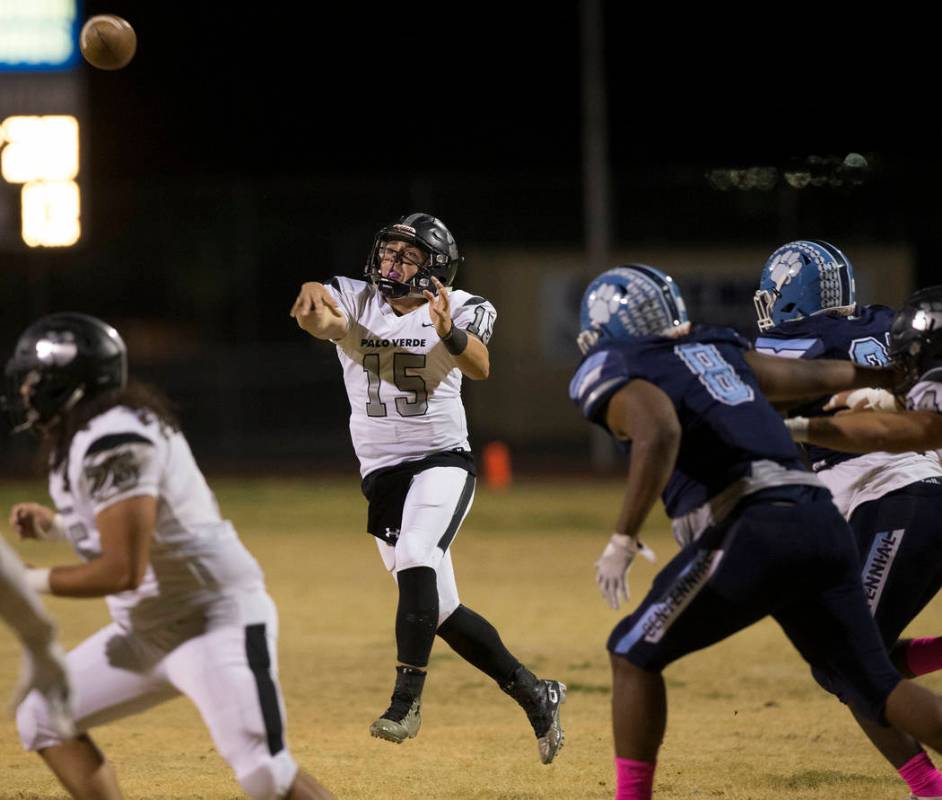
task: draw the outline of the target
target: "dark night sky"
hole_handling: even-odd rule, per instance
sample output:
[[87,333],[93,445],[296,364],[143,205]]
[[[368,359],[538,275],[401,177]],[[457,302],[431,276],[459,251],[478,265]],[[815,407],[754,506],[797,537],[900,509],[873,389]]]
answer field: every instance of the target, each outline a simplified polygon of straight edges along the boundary
[[[299,280],[359,268],[376,227],[417,206],[447,219],[461,243],[580,246],[583,238],[579,5],[510,3],[310,4],[271,2],[244,11],[205,2],[179,6],[151,0],[88,1],[82,16],[108,12],[126,16],[139,35],[138,53],[126,69],[108,73],[80,64],[88,92],[83,132],[83,241],[73,252],[11,254],[7,293],[29,292],[31,313],[76,299],[112,314],[132,289],[144,288],[135,308],[140,314],[206,318],[244,319],[239,303],[259,314],[280,308]],[[865,235],[884,240],[920,239],[919,249],[934,260],[942,162],[935,150],[934,98],[925,94],[916,64],[880,58],[867,42],[843,36],[839,53],[826,47],[830,38],[762,27],[762,36],[734,33],[723,21],[665,8],[660,19],[644,16],[631,3],[605,2],[605,53],[615,242],[777,240],[781,234],[779,197],[720,194],[707,187],[703,172],[712,167],[786,164],[788,158],[860,152],[877,154],[873,179],[852,197],[820,190],[802,193],[798,223],[810,235]],[[239,287],[231,266],[242,256],[241,268],[265,277]],[[240,335],[273,328],[263,319]]]
[[[107,138],[108,158],[94,161],[101,174],[382,171],[569,169],[578,174],[580,154],[579,16],[577,3],[545,4],[484,3],[392,4],[380,11],[371,4],[264,4],[242,14],[197,2],[183,9],[170,3],[124,1],[86,4],[85,15],[107,11],[125,15],[139,33],[139,53],[122,73],[88,72],[95,129]],[[735,36],[716,21],[681,20],[640,18],[631,4],[608,2],[605,7],[606,55],[613,168],[634,164],[780,159],[793,154],[848,149],[848,136],[858,150],[914,147],[933,138],[916,120],[931,115],[907,95],[919,93],[914,83],[893,80],[900,62],[853,59],[845,41],[837,58],[802,40],[778,43],[764,29],[761,37]]]
[[[578,164],[578,19],[574,10],[533,25],[504,14],[500,25],[469,11],[443,20],[441,11],[408,19],[397,13],[329,9],[316,20],[284,5],[281,12],[223,18],[200,3],[183,13],[164,4],[127,2],[101,5],[126,16],[139,32],[139,50],[132,64],[121,73],[90,73],[88,90],[96,131],[107,132],[108,159],[95,162],[95,169],[141,173],[191,172],[224,173],[321,172],[379,170],[385,172],[487,167],[513,169],[520,165]],[[90,2],[87,13],[99,10]]]

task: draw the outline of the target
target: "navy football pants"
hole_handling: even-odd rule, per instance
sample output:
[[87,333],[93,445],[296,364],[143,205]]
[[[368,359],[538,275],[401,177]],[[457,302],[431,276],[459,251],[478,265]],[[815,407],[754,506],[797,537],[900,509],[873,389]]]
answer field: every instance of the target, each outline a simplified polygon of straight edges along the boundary
[[789,502],[775,503],[777,490],[766,490],[743,500],[730,517],[681,550],[662,570],[639,608],[615,627],[608,641],[609,650],[643,669],[657,671],[690,652],[709,646],[772,614],[805,660],[827,677],[827,686],[871,718],[881,719],[886,698],[901,679],[887,655],[864,596],[855,541],[849,527],[834,506],[827,490],[804,487],[788,490]]
[[942,485],[922,480],[857,507],[851,517],[850,524],[857,539],[865,594],[884,642],[889,650],[902,632],[942,587]]

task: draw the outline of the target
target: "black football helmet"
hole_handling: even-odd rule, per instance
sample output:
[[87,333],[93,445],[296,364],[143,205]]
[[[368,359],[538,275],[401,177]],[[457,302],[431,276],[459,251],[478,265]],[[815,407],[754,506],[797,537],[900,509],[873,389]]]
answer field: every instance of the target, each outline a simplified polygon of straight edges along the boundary
[[[450,287],[460,264],[464,261],[459,255],[455,239],[442,221],[433,216],[423,213],[414,213],[402,217],[397,223],[382,228],[377,234],[364,272],[367,279],[376,286],[385,297],[393,299],[409,296],[422,297],[424,289],[436,293],[431,278],[436,277],[445,287]],[[404,241],[414,245],[426,253],[427,259],[408,282],[400,282],[383,276],[380,267],[380,252],[383,244],[389,241]]]
[[900,392],[906,392],[926,373],[932,369],[942,367],[942,285],[926,288],[914,293],[897,313],[891,326],[890,339],[890,355],[894,364],[903,375],[902,382],[896,389]]
[[45,316],[32,323],[20,336],[5,369],[6,387],[2,402],[8,420],[14,432],[36,428],[41,430],[55,423],[81,401],[108,390],[124,388],[127,378],[127,356],[125,344],[116,330],[99,319],[84,314],[65,312]]

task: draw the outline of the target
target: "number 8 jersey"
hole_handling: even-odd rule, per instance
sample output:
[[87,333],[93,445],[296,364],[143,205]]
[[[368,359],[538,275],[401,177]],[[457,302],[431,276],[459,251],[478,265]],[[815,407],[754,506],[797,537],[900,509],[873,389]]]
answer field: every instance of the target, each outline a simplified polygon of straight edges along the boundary
[[[350,430],[362,477],[376,470],[446,450],[470,449],[465,412],[460,395],[462,373],[441,342],[425,304],[406,314],[398,315],[371,283],[344,277],[335,277],[325,284],[348,319],[348,332],[335,342],[351,407]],[[453,324],[488,344],[497,314],[491,302],[461,290],[448,290]]]
[[[683,432],[674,470],[662,497],[668,516],[672,519],[675,537],[683,543],[700,534],[705,526],[719,521],[743,495],[769,487],[796,484],[820,485],[818,479],[804,469],[796,446],[790,439],[781,418],[761,393],[754,374],[743,356],[750,345],[732,329],[696,325],[688,335],[678,337],[648,336],[629,344],[603,343],[587,353],[570,383],[570,396],[586,418],[608,430],[605,415],[610,398],[633,379],[642,379],[660,388],[671,400]],[[629,453],[631,443],[621,443]]]

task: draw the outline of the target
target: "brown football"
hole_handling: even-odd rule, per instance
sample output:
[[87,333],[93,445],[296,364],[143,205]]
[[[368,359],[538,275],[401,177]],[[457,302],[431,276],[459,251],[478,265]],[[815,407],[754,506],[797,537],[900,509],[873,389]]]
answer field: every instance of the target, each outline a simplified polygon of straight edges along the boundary
[[106,14],[93,16],[86,21],[80,33],[79,43],[82,54],[91,65],[104,70],[116,70],[124,67],[130,62],[136,52],[137,40],[135,32],[128,22],[121,17]]

